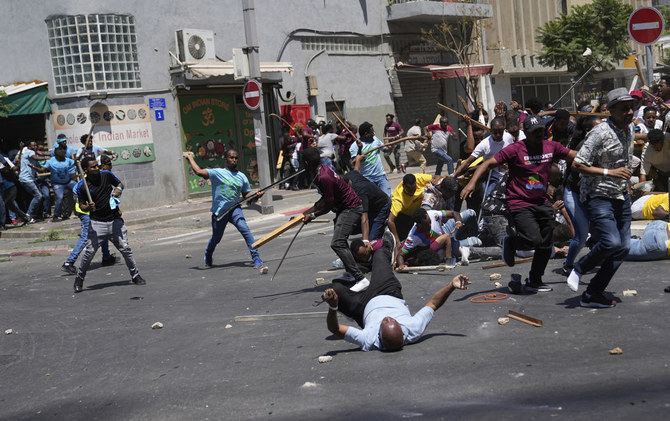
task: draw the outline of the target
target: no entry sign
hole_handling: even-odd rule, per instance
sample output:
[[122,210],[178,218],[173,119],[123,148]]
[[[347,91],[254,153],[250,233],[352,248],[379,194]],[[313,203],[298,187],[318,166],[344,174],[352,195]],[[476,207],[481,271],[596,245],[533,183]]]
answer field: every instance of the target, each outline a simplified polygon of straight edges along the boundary
[[251,110],[255,110],[259,107],[261,98],[261,85],[255,79],[250,79],[244,85],[242,98],[245,105]]
[[631,15],[628,22],[628,30],[629,34],[634,41],[642,45],[649,45],[654,43],[659,39],[663,32],[664,28],[664,21],[662,15],[657,9],[650,7],[643,7],[635,10]]

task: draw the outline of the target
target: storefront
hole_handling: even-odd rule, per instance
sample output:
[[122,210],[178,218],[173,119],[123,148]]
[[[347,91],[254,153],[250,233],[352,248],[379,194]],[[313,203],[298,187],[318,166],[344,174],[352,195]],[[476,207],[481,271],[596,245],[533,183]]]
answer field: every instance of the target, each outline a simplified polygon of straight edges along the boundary
[[43,141],[46,137],[46,129],[45,122],[52,110],[48,92],[47,82],[34,81],[32,82],[21,82],[10,85],[0,86],[0,90],[6,93],[7,97],[0,98],[3,104],[8,105],[8,116],[0,119],[0,152],[5,153],[18,150],[20,142],[26,142],[30,140]]

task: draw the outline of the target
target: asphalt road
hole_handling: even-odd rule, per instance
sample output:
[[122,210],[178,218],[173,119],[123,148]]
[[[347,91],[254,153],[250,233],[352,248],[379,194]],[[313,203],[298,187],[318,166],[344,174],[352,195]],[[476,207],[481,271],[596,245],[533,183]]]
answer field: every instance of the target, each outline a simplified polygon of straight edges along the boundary
[[[499,272],[505,286],[512,271],[526,275],[530,264],[483,270],[480,262],[443,273],[399,274],[406,300],[413,312],[425,304],[432,294],[459,272],[469,275],[473,283],[468,291],[456,291],[430,324],[422,341],[396,353],[366,352],[331,336],[325,327],[325,306],[311,306],[325,286],[314,287],[316,277],[332,279],[341,271],[331,270],[330,224],[312,224],[304,228],[272,284],[269,280],[294,232],[290,232],[259,249],[270,270],[266,276],[251,267],[250,255],[239,233],[230,225],[214,257],[215,268],[204,269],[202,255],[209,233],[207,214],[133,228],[128,236],[147,286],[132,286],[126,266],[98,267],[99,254],[87,276],[84,293],[72,294],[73,276],[64,276],[59,268],[74,240],[37,244],[3,241],[2,249],[51,249],[49,256],[16,256],[0,264],[0,329],[13,329],[13,334],[0,334],[0,420],[88,420],[405,419],[664,419],[670,418],[670,360],[668,330],[670,295],[662,291],[670,282],[670,262],[624,263],[608,289],[621,301],[614,309],[594,310],[579,308],[579,295],[568,290],[563,278],[549,271],[561,266],[561,260],[551,260],[545,279],[554,292],[510,297],[497,303],[472,304],[469,298],[496,290],[488,275]],[[502,326],[496,321],[511,309],[542,320],[544,327],[533,327],[514,320]],[[250,225],[257,239],[287,219],[272,217],[253,221]],[[333,356],[332,362],[319,364],[321,354]],[[241,316],[263,316],[258,321],[241,321]],[[637,289],[637,296],[622,296],[625,289]],[[608,354],[615,346],[624,350],[622,355]],[[151,329],[155,322],[163,322],[163,329]],[[292,313],[323,313],[295,317]]]

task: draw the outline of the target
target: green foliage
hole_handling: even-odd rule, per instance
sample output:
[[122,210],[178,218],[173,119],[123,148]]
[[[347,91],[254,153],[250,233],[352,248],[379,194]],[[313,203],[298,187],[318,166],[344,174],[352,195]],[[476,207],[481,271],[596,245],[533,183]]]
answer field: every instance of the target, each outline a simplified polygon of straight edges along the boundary
[[0,118],[4,118],[8,116],[11,111],[18,105],[14,104],[5,104],[2,99],[3,98],[7,97],[7,95],[5,91],[4,90],[0,90]]
[[670,6],[664,6],[656,8],[660,11],[665,23],[664,31],[664,35],[666,35],[670,34]]
[[[618,0],[595,0],[590,4],[573,7],[569,14],[562,14],[538,29],[537,41],[543,45],[542,51],[538,57],[540,64],[557,68],[566,66],[569,72],[584,74],[594,63],[598,71],[608,71],[613,70],[617,62],[627,57],[630,53],[629,38],[626,26],[629,17],[634,9],[631,5],[622,3]],[[592,49],[592,54],[585,57],[581,54],[588,48]]]

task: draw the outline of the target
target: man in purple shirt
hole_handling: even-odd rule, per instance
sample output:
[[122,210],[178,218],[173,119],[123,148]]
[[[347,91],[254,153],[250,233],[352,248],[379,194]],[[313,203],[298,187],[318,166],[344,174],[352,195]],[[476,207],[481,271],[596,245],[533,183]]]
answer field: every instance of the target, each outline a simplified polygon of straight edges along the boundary
[[343,279],[356,282],[350,289],[356,293],[369,287],[369,281],[359,269],[349,248],[348,237],[356,232],[360,224],[363,211],[360,199],[352,188],[328,166],[321,164],[318,148],[309,148],[303,152],[303,159],[309,171],[316,174],[315,183],[322,197],[315,205],[315,212],[305,215],[303,219],[306,224],[317,216],[333,211],[336,215],[335,223],[331,247],[341,260],[347,273]]
[[[394,114],[386,114],[386,122],[383,134],[385,143],[398,139],[404,134],[404,131],[400,124],[394,121]],[[400,163],[400,145],[397,144],[384,150],[384,156],[390,168],[390,173],[392,173],[396,167],[399,174],[403,168]],[[392,152],[394,156],[395,166],[390,156]]]
[[518,281],[513,280],[509,285],[511,292],[518,293],[524,289],[528,292],[545,292],[553,290],[541,280],[551,254],[554,219],[552,207],[547,198],[547,190],[549,174],[553,161],[562,159],[573,160],[577,152],[566,148],[557,142],[544,140],[545,128],[543,120],[534,115],[529,117],[523,122],[526,139],[514,143],[504,148],[494,156],[483,163],[476,171],[471,180],[461,193],[461,198],[468,197],[474,191],[477,180],[490,169],[506,163],[509,169],[509,177],[506,192],[506,200],[509,211],[509,225],[512,235],[506,235],[503,239],[503,259],[508,266],[514,266],[514,255],[516,250],[535,250],[530,272],[524,286]]

